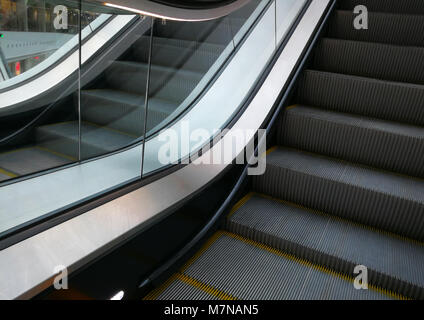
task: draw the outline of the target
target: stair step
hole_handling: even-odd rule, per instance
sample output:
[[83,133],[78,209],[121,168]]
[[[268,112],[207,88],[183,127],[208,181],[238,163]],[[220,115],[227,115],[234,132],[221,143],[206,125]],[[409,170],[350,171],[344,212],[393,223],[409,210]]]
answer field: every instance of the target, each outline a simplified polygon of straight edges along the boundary
[[354,288],[353,282],[347,281],[329,272],[325,272],[288,255],[230,233],[219,233],[203,248],[201,255],[195,258],[192,264],[182,271],[183,275],[236,299],[275,300],[312,299],[316,300],[331,299],[387,299],[390,298],[373,290],[358,290]]
[[11,176],[8,174],[2,173],[1,170],[3,168],[0,168],[0,181],[5,181],[15,177],[15,175]]
[[420,125],[424,125],[424,110],[422,102],[424,99],[424,86],[378,80],[368,78],[311,70],[305,70],[305,71],[299,82],[298,91],[299,95],[298,99],[301,104],[310,105],[326,109],[348,113],[358,114],[371,117]]
[[380,12],[402,13],[405,14],[419,14],[424,15],[424,6],[422,0],[341,0],[340,3],[340,8],[345,10],[349,10],[353,11],[356,6],[361,5],[366,6],[369,11]]
[[[105,127],[101,127],[89,123],[83,122],[81,126],[81,157],[85,159],[111,152],[126,146],[136,139],[137,137]],[[67,122],[44,126],[37,128],[36,133],[36,137],[39,145],[55,152],[69,156],[78,159],[78,121]]]
[[[13,151],[0,154],[0,167],[8,172],[21,176],[65,165],[73,161],[78,160],[69,157],[65,157],[45,149],[31,146],[26,148],[18,149]],[[10,179],[9,175],[7,178]]]
[[190,278],[178,275],[174,275],[170,280],[165,283],[165,288],[157,294],[153,293],[144,298],[144,300],[220,300],[216,295],[211,294],[210,290],[202,287],[200,289],[192,284],[194,282]]
[[345,40],[327,38],[323,38],[317,46],[314,59],[314,68],[323,71],[339,73],[380,79],[384,80],[406,82],[420,84],[424,84],[424,52],[424,48],[418,47],[405,47],[376,43]]
[[357,15],[351,11],[337,10],[329,23],[329,37],[334,38],[359,41],[364,41],[409,46],[424,46],[424,15],[408,15],[384,13],[378,13],[370,12],[368,18],[368,29],[362,29],[358,30],[353,27],[354,20]]
[[[202,77],[202,74],[186,70],[182,70],[154,65],[151,65],[150,92],[149,96],[152,96],[180,104],[193,90]],[[110,67],[106,73],[106,77],[109,84],[113,89],[123,91],[144,95],[146,90],[147,77],[148,69],[148,65],[142,63],[122,61],[115,61]]]
[[[83,121],[94,123],[98,125],[118,130],[139,137],[144,134],[145,100],[144,96],[121,91],[117,91],[108,89],[101,89],[97,90],[86,90],[82,91],[82,105],[81,112]],[[151,129],[162,121],[177,108],[176,104],[159,98],[151,97],[149,101],[147,128],[149,130]]]
[[258,242],[347,275],[354,277],[354,268],[358,265],[367,266],[369,283],[377,287],[382,287],[398,294],[416,299],[424,299],[424,275],[421,271],[424,267],[424,244],[410,241],[403,239],[321,213],[301,207],[295,204],[277,200],[256,194],[250,194],[247,201],[228,218],[227,227],[229,231]]
[[240,28],[242,24],[246,22],[246,19],[238,18],[232,18],[226,17],[218,20],[198,22],[183,23],[176,21],[166,21],[166,24],[158,23],[155,24],[155,36],[165,38],[179,39],[204,43],[216,44],[225,46],[232,42],[234,32]]
[[[225,47],[221,45],[213,44],[177,39],[172,39],[155,37],[153,41],[152,58],[152,64],[179,69],[195,71],[203,73],[207,72],[212,65],[223,51],[224,51]],[[148,57],[150,37],[144,36],[133,45],[133,54],[137,61],[148,63]]]
[[300,105],[286,109],[279,127],[278,144],[287,146],[332,157],[418,177],[424,177],[424,128],[399,123],[336,112]]
[[301,204],[312,209],[330,213],[340,217],[394,233],[420,241],[424,240],[424,180],[411,178],[377,170],[318,155],[286,148],[278,148],[267,156],[267,167],[264,176],[253,176],[253,185],[255,191],[292,202]]

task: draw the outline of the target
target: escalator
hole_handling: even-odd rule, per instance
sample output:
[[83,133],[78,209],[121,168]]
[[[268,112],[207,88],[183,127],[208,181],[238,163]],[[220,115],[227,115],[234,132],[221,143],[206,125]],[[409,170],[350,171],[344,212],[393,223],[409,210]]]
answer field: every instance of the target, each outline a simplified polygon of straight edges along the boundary
[[227,45],[228,32],[230,27],[236,32],[245,20],[235,17],[231,22],[225,19],[196,23],[196,31],[186,24],[179,24],[172,21],[156,22],[153,28],[152,51],[153,58],[149,66],[150,40],[150,32],[140,36],[118,60],[108,61],[109,66],[100,75],[81,90],[81,129],[78,114],[78,92],[65,98],[49,113],[57,113],[52,116],[48,114],[30,129],[19,143],[8,146],[0,152],[0,181],[18,177],[106,154],[127,147],[143,138],[144,132],[146,85],[149,76],[149,80],[147,134],[160,130],[162,121],[168,123],[178,115],[177,109],[193,91],[222,53]]
[[[276,126],[275,145],[267,153],[267,169],[265,175],[252,177],[248,191],[229,213],[221,227],[181,269],[160,286],[148,294],[146,299],[424,299],[424,182],[423,178],[424,124],[424,3],[419,0],[342,0],[328,22],[327,29],[315,48],[298,82],[292,104],[285,109]],[[355,16],[352,10],[358,5],[365,5],[369,11],[369,27],[365,30],[356,30],[352,27]],[[355,277],[360,274],[356,266],[363,266],[368,273],[368,289],[355,289]]]

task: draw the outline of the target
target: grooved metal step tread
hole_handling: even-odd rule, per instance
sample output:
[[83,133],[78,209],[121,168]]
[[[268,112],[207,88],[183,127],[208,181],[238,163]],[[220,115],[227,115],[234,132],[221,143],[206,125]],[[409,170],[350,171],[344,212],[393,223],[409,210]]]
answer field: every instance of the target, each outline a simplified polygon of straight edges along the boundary
[[[172,101],[178,104],[190,94],[197,84],[202,79],[203,74],[198,72],[156,65],[152,65],[150,72],[150,90],[149,95],[169,101]],[[135,94],[145,95],[148,72],[148,68],[147,64],[137,62],[123,61],[116,61],[108,68],[105,75],[110,88],[127,92],[137,93]]]
[[341,0],[340,3],[340,8],[353,11],[356,6],[361,5],[366,6],[369,11],[380,12],[388,12],[404,14],[419,14],[424,15],[424,6],[422,0]]
[[81,90],[82,99],[90,98],[104,101],[113,102],[117,104],[124,104],[136,108],[143,107],[145,102],[145,97],[146,96],[117,90],[109,89],[94,89],[90,90]]
[[424,125],[424,108],[422,107],[424,99],[424,85],[409,84],[398,82],[393,82],[362,77],[312,70],[305,70],[300,80],[298,90],[298,97],[299,103],[342,112],[358,114],[371,117],[420,125]]
[[[192,80],[200,79],[202,75],[198,72],[187,70],[180,70],[176,68],[158,65],[152,64],[151,67],[151,75],[153,76],[156,74],[166,74],[177,75],[185,77],[189,79],[194,79]],[[140,75],[145,74],[147,75],[148,65],[144,63],[137,62],[131,61],[114,61],[110,67],[112,71],[119,68],[119,71],[140,74]]]
[[332,38],[360,41],[374,42],[390,44],[410,46],[424,46],[424,15],[412,15],[385,13],[380,13],[368,12],[368,29],[358,29],[354,28],[354,21],[357,16],[353,11],[337,10],[334,14],[329,23],[329,32],[328,36]]
[[[83,122],[81,125],[81,145],[83,157],[90,157],[116,150],[118,148],[123,147],[131,143],[136,137],[124,132],[120,132],[113,129],[98,126],[94,124]],[[72,121],[39,127],[36,132],[36,136],[40,146],[45,147],[56,152],[73,157],[77,157],[78,153],[78,148],[79,134],[77,121]]]
[[368,77],[386,80],[420,84],[424,84],[424,52],[424,47],[407,47],[376,43],[335,39],[329,38],[323,38],[317,46],[314,58],[314,68],[323,71]]
[[182,272],[185,275],[209,286],[217,289],[237,299],[284,300],[313,299],[317,300],[328,299],[388,299],[389,297],[373,290],[358,290],[354,288],[353,282],[338,276],[328,270],[312,265],[281,252],[228,233],[218,233],[201,252]]
[[[28,147],[0,154],[0,168],[5,170],[18,176],[29,174],[65,165],[71,161],[75,161],[77,159],[72,159],[68,157],[65,157],[51,151],[37,147]],[[11,178],[10,174],[8,178]]]
[[145,300],[218,300],[218,298],[187,283],[179,279],[175,279],[167,286],[163,292],[153,299],[149,298]]
[[[158,47],[162,47],[166,48],[173,47],[183,50],[198,51],[202,51],[214,53],[218,54],[223,51],[225,47],[224,45],[211,43],[194,41],[182,39],[174,38],[158,37],[154,37],[153,41],[153,45]],[[133,44],[136,50],[143,50],[149,45],[150,41],[150,36],[143,36]]]
[[[81,112],[82,116],[82,120],[104,126],[139,137],[143,135],[144,131],[145,106],[145,100],[144,95],[139,95],[126,92],[107,89],[99,90],[87,90],[83,92]],[[150,97],[148,103],[148,113],[147,126],[149,130],[161,122],[177,108],[178,104],[156,97]]]
[[418,177],[424,177],[424,128],[420,127],[355,115],[325,110],[301,105],[286,109],[279,127],[278,144],[354,162]]
[[384,233],[325,214],[304,208],[295,204],[270,198],[259,194],[250,194],[244,200],[243,205],[236,210],[227,220],[227,229],[231,232],[275,248],[350,276],[354,276],[354,267],[361,264],[368,268],[368,280],[375,285],[411,298],[424,299],[424,243],[418,243]]
[[267,156],[267,168],[264,175],[253,177],[254,190],[281,199],[301,204],[307,207],[325,212],[418,240],[424,240],[424,180],[413,178],[350,163],[343,161],[287,148],[278,148]]
[[12,176],[8,174],[1,172],[3,171],[1,167],[0,170],[0,181],[3,181],[8,180],[17,176],[13,175]]
[[[197,72],[206,73],[219,56],[224,50],[224,46],[177,39],[158,38],[154,38],[152,46],[152,64]],[[140,40],[134,45],[132,50],[134,58],[140,62],[148,62],[149,59],[150,39],[146,37]]]

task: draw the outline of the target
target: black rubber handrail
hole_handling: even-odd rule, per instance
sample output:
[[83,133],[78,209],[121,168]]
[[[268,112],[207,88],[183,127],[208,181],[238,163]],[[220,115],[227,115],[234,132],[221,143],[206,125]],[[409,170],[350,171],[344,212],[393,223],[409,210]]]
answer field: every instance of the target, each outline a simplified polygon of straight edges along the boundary
[[204,21],[213,20],[224,17],[238,10],[250,2],[252,0],[206,0],[202,1],[190,0],[120,0],[85,0],[84,3],[101,3],[107,7],[115,8],[121,10],[125,10],[129,12],[171,20],[184,21]]
[[225,6],[236,1],[237,0],[153,0],[151,1],[174,7],[175,7],[187,9],[210,9]]

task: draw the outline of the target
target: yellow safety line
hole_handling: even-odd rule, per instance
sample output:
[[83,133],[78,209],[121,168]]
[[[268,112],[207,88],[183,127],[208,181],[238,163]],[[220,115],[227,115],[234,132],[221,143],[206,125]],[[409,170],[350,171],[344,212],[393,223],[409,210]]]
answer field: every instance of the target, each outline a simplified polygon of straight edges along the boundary
[[143,300],[156,300],[159,296],[162,293],[177,279],[177,275],[175,274],[172,276],[167,280],[160,286],[157,288],[153,290],[142,299]]
[[0,173],[5,175],[11,178],[15,178],[19,176],[16,174],[1,168],[0,169]]
[[[311,213],[334,219],[348,224],[375,232],[394,238],[412,243],[420,246],[424,246],[424,243],[416,240],[412,239],[386,231],[369,226],[358,223],[336,216],[331,215],[320,211],[305,207],[301,205],[291,202],[276,198],[263,194],[254,192],[250,192],[235,205],[231,211],[227,218],[228,219],[241,207],[250,199],[254,196],[256,196],[271,200],[302,209]],[[385,290],[374,287],[376,291],[377,290],[383,291]],[[395,293],[388,294],[394,297]]]
[[[225,235],[246,243],[274,254],[316,270],[323,272],[330,275],[352,283],[354,282],[354,278],[327,268],[327,267],[310,262],[279,250],[260,243],[254,241],[232,233],[224,231],[217,232],[221,235]],[[382,288],[377,287],[369,284],[368,288],[379,293],[396,299],[403,300],[408,300],[409,298]]]
[[296,148],[283,146],[285,150],[290,150],[313,156],[332,161],[336,161],[346,165],[351,165],[349,166],[364,168],[369,170],[401,177],[421,182],[424,182],[424,178],[421,178],[404,174],[402,173],[391,171],[379,168],[364,164],[360,163],[353,162],[346,160],[334,157],[329,157],[331,156],[316,153]]
[[420,246],[424,246],[424,242],[422,242],[400,235],[387,231],[370,226],[349,220],[348,219],[333,215],[320,211],[305,207],[299,204],[284,200],[276,198],[263,194],[254,192],[251,196],[256,196],[260,197],[285,204],[302,209],[311,213],[316,214],[337,220],[338,221],[342,222],[378,233],[400,240],[409,242]]
[[296,104],[286,107],[285,111],[290,110],[296,107],[298,107],[298,104]]
[[11,154],[17,152],[33,149],[33,147],[25,147],[23,148],[17,149],[8,151],[0,154],[0,156]]
[[237,298],[218,289],[209,285],[199,281],[193,278],[181,273],[177,273],[172,276],[164,283],[159,287],[151,292],[142,299],[145,300],[155,300],[168,288],[177,280],[181,281],[204,292],[217,298],[221,300],[238,300]]
[[273,152],[278,149],[278,146],[275,146],[267,150],[266,155],[268,155],[272,153]]
[[212,237],[208,239],[208,240],[203,246],[193,257],[188,260],[186,264],[182,267],[181,272],[181,273],[185,273],[185,272],[201,255],[215,242],[217,241],[220,236],[218,233],[215,233]]
[[[182,274],[203,254],[219,237],[216,233],[212,237],[207,240],[207,241],[195,255],[194,255],[184,264],[179,273]],[[155,289],[144,298],[146,300],[153,300],[157,299],[157,297],[177,279],[177,274],[175,274],[159,287]]]
[[186,275],[178,273],[176,276],[178,280],[180,280],[200,290],[218,298],[221,300],[239,300],[233,296],[222,291],[214,287],[199,281]]
[[250,200],[253,195],[256,194],[253,192],[251,192],[247,194],[234,205],[227,217],[228,220],[239,208],[240,208],[249,200]]
[[[225,231],[217,231],[206,243],[186,264],[182,269],[181,272],[175,274],[167,280],[164,284],[147,295],[144,299],[147,300],[154,300],[176,280],[179,280],[191,285],[207,293],[224,300],[237,300],[235,297],[211,286],[203,283],[184,274],[188,267],[192,265],[216,240],[223,236],[227,236],[279,256],[289,260],[340,279],[352,283],[354,282],[354,278],[351,276],[337,272],[326,267],[297,257],[266,245],[246,238],[236,234]],[[368,288],[383,295],[400,300],[408,300],[409,298],[386,289],[369,284]]]
[[71,156],[54,151],[44,147],[36,146],[35,148],[40,150],[43,151],[50,153],[59,157],[61,157],[71,161],[77,161],[78,159]]

